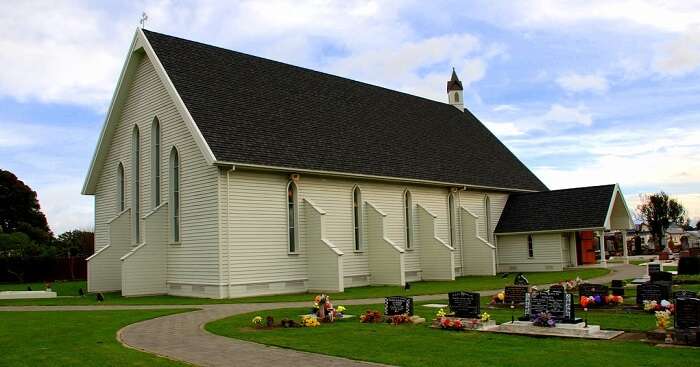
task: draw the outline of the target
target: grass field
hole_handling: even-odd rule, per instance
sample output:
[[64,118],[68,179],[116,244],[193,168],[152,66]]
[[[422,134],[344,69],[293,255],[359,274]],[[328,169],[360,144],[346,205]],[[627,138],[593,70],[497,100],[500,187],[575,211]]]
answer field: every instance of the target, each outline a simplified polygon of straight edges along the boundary
[[[500,275],[494,276],[474,276],[460,277],[453,281],[436,281],[416,282],[411,284],[411,290],[405,291],[403,287],[393,286],[373,286],[349,288],[342,293],[329,294],[334,300],[383,297],[395,294],[412,295],[440,294],[458,290],[477,290],[500,289],[509,284],[513,284],[514,273],[504,278]],[[306,301],[310,298],[310,294],[297,294],[270,296],[266,296],[219,300],[169,296],[123,297],[118,293],[104,293],[105,301],[101,304],[188,304],[280,302]],[[58,294],[59,298],[53,299],[27,300],[0,300],[0,306],[5,305],[92,305],[97,304],[94,295],[83,297],[77,297],[79,287],[86,289],[85,281],[79,282],[55,282],[53,288]],[[525,273],[531,284],[540,284],[553,283],[565,280],[574,279],[579,275],[583,280],[605,275],[611,271],[607,269],[589,268],[571,271],[553,272]],[[26,290],[27,284],[0,285],[0,290]],[[44,288],[44,284],[30,284],[34,290],[40,290]]]
[[[475,332],[459,332],[431,329],[427,324],[415,325],[361,324],[357,318],[345,320],[315,328],[256,330],[251,327],[251,320],[255,315],[272,316],[277,320],[285,317],[295,318],[309,309],[286,309],[240,315],[205,325],[207,330],[216,334],[271,345],[368,361],[404,366],[454,367],[459,366],[568,366],[572,365],[593,366],[602,364],[618,366],[634,366],[695,365],[700,357],[700,349],[662,349],[636,341],[601,341],[555,338],[542,338]],[[590,322],[611,329],[619,329],[631,331],[643,331],[655,328],[654,316],[649,314],[602,311],[592,311],[589,315]],[[510,310],[485,310],[498,322],[510,321]],[[382,305],[366,306],[348,306],[348,313],[357,315],[367,309],[382,310]],[[437,310],[416,306],[416,313],[430,319]]]
[[116,331],[129,324],[143,320],[179,312],[183,310],[139,310],[137,311],[96,311],[44,312],[0,312],[0,365],[9,367],[22,366],[160,366],[184,366],[186,365],[122,346],[116,339]]

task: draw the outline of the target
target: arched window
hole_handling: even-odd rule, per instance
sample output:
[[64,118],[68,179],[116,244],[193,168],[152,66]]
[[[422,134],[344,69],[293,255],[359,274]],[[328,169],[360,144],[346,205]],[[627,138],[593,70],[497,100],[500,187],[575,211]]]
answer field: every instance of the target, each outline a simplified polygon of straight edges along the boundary
[[181,204],[180,197],[180,163],[179,154],[176,148],[173,147],[170,154],[169,172],[170,184],[170,210],[171,238],[172,242],[180,242],[180,208]]
[[491,225],[491,212],[490,199],[488,195],[484,195],[484,211],[486,235],[487,241],[492,242]]
[[157,207],[161,202],[161,156],[160,152],[161,148],[161,141],[160,126],[158,118],[154,118],[151,130],[151,187],[151,195],[153,203],[153,207]]
[[132,193],[132,226],[133,236],[135,243],[141,243],[140,218],[140,133],[138,127],[135,126],[132,133],[132,167],[133,171],[132,186],[133,184]]
[[460,97],[459,92],[455,92],[455,102],[460,102]]
[[117,197],[119,212],[125,211],[125,183],[124,166],[120,161],[117,168]]
[[356,251],[362,251],[362,230],[361,225],[363,217],[362,214],[362,203],[361,192],[360,187],[356,186],[353,188],[352,195],[353,209],[354,249]]
[[533,241],[532,235],[528,235],[527,242],[528,240],[528,257],[532,258],[533,256],[534,258]]
[[449,246],[455,246],[456,242],[457,242],[456,237],[456,221],[455,204],[454,193],[450,192],[448,196],[448,216],[449,238]]
[[298,222],[297,188],[295,182],[290,180],[287,186],[287,200],[288,238],[288,252],[291,254],[297,253],[298,249],[298,231],[295,224]]
[[413,208],[412,201],[412,197],[410,191],[406,190],[404,193],[404,204],[405,226],[406,249],[411,249],[413,242],[413,223],[412,212]]

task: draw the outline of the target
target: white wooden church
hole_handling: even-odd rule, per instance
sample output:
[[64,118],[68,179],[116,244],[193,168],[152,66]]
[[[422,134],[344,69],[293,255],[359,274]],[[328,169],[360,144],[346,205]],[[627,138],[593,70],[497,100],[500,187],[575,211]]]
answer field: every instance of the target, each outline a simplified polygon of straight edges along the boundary
[[95,198],[96,250],[88,262],[88,291],[121,291],[123,295],[164,294],[218,298],[312,291],[338,292],[350,287],[384,284],[399,285],[418,280],[451,280],[464,275],[493,275],[500,271],[556,271],[581,264],[587,253],[603,247],[586,247],[587,234],[599,234],[606,230],[631,228],[630,214],[617,184],[551,191],[474,116],[463,105],[462,85],[454,71],[447,85],[448,103],[442,103],[368,84],[138,28],[131,45],[82,192]]

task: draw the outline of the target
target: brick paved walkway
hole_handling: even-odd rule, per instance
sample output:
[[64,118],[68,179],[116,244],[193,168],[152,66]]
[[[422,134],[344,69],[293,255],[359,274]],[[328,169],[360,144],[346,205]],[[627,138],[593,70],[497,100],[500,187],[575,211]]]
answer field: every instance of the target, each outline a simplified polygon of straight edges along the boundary
[[[130,347],[169,358],[203,366],[233,366],[260,367],[277,365],[282,366],[317,366],[321,367],[378,366],[380,365],[268,346],[215,335],[204,331],[204,324],[223,318],[243,313],[280,308],[305,307],[308,302],[291,302],[286,303],[229,304],[201,305],[175,305],[121,306],[117,305],[93,306],[48,306],[0,307],[0,311],[50,311],[73,310],[124,310],[145,309],[196,308],[200,310],[152,319],[129,325],[119,331],[117,337],[121,342]],[[615,279],[629,279],[643,275],[646,268],[633,265],[609,265],[614,272],[602,277],[589,280],[602,283]],[[383,298],[370,299],[343,300],[343,304],[370,304],[383,303]],[[415,301],[445,300],[448,296],[443,295],[415,296]],[[483,296],[494,295],[499,290],[479,291]]]

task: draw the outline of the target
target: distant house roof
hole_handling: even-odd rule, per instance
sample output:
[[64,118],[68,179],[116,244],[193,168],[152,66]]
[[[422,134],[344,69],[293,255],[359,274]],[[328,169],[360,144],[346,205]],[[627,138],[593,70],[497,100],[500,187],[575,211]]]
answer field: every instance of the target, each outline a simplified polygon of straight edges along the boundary
[[533,193],[519,193],[510,195],[495,231],[497,233],[511,233],[561,230],[590,229],[603,228],[606,223],[616,190],[616,184],[576,188]]
[[216,162],[233,164],[347,173],[504,189],[508,191],[542,191],[548,188],[469,111],[462,112],[450,105],[360,82],[192,41],[143,30],[148,41],[212,152]]

